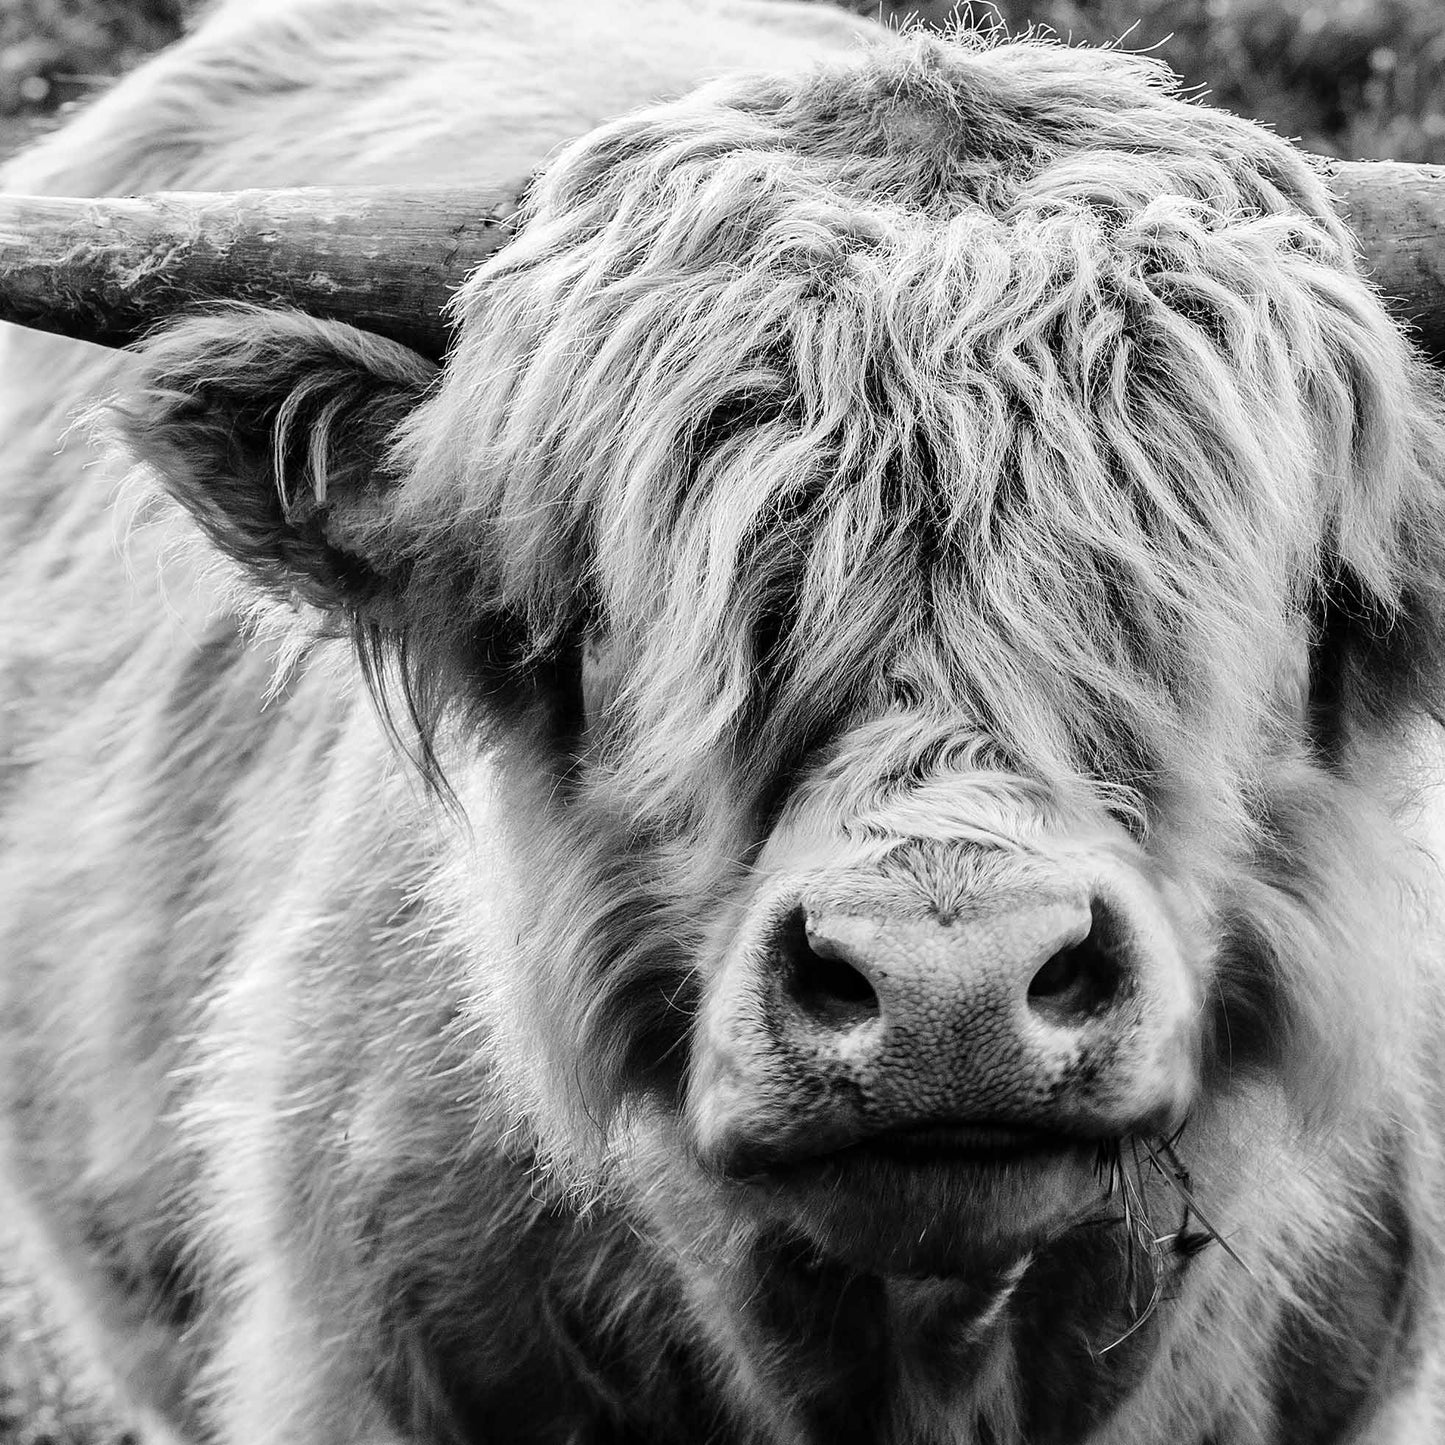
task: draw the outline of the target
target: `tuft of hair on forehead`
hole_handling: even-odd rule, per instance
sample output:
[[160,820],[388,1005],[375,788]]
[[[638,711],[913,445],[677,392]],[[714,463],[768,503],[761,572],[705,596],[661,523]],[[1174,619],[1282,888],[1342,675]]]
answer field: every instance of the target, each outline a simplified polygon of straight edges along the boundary
[[[1176,98],[1169,73],[1148,58],[1047,44],[909,35],[801,76],[725,78],[689,97],[609,123],[563,151],[532,191],[521,235],[458,296],[459,340],[441,385],[412,416],[397,445],[415,583],[461,616],[521,623],[538,657],[585,633],[619,650],[626,682],[611,709],[617,785],[641,813],[682,824],[708,808],[721,757],[745,795],[855,720],[911,708],[990,737],[1013,768],[1044,780],[1094,776],[1112,788],[1186,796],[1198,816],[1241,823],[1271,734],[1300,725],[1290,688],[1330,590],[1346,579],[1352,615],[1388,634],[1445,551],[1429,474],[1441,453],[1439,412],[1404,342],[1357,273],[1348,237],[1306,159],[1260,127]],[[1439,685],[1438,646],[1428,638],[1358,691],[1386,713],[1395,694]]]

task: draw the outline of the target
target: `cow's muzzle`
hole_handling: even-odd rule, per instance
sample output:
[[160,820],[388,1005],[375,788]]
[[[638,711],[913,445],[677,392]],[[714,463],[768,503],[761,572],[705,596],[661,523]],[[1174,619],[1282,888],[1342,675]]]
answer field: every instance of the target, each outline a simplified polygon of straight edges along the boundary
[[757,900],[708,995],[696,1045],[689,1102],[696,1146],[703,1164],[718,1175],[780,1189],[822,1179],[829,1190],[898,1193],[900,1178],[969,1179],[969,1197],[988,1212],[991,1187],[1094,1157],[1101,1143],[1132,1133],[1165,1133],[1182,1121],[1194,1089],[1197,1003],[1189,965],[1164,902],[1140,875],[1122,866],[1068,868],[1001,855],[995,868],[969,861],[977,886],[945,912],[924,903],[921,891],[877,878],[858,879],[854,891],[836,873],[792,881]]

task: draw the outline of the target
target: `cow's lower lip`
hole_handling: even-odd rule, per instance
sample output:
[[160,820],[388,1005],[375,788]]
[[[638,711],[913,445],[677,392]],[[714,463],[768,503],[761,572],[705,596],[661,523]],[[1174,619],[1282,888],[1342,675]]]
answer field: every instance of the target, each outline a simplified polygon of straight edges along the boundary
[[751,1151],[729,1172],[742,1177],[784,1179],[797,1174],[880,1164],[915,1169],[990,1169],[1050,1159],[1095,1146],[1090,1142],[1052,1130],[1020,1125],[935,1123],[904,1128],[894,1128],[819,1149],[793,1147]]
[[767,1223],[784,1225],[809,1240],[821,1255],[873,1273],[903,1277],[965,1276],[1014,1260],[1098,1207],[1101,1186],[1097,1174],[1098,1141],[1084,1136],[1012,1124],[929,1124],[819,1140],[811,1150],[797,1135],[770,1141],[771,1148],[728,1160],[723,1176],[746,1188],[749,1206]]

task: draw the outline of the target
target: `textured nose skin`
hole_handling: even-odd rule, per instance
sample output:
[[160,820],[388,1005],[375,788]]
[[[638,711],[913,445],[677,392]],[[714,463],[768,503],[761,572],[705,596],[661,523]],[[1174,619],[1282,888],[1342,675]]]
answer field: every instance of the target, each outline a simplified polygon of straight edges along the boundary
[[803,945],[822,966],[799,971],[796,958],[784,962],[809,978],[811,994],[798,1000],[803,1007],[826,1001],[828,990],[863,992],[850,973],[865,982],[884,1021],[892,1027],[924,1028],[941,1025],[962,1007],[1007,1021],[1022,1003],[1048,1011],[1060,1025],[1067,1025],[1070,1013],[1083,1017],[1105,1001],[1121,974],[1115,958],[1096,937],[1095,913],[1086,900],[1051,900],[962,920],[904,922],[883,917],[804,909]]
[[983,886],[944,915],[894,888],[832,878],[773,894],[731,952],[700,1017],[689,1104],[699,1156],[721,1172],[749,1176],[877,1139],[890,1147],[923,1148],[946,1125],[957,1139],[1052,1137],[1077,1143],[1178,1126],[1193,1086],[1198,1007],[1191,973],[1157,894],[1133,875],[1046,879],[1041,867],[1020,884]]
[[941,1117],[1032,1123],[1063,1089],[1086,1036],[1128,991],[1128,970],[1119,939],[1103,937],[1089,899],[1080,897],[1005,899],[948,922],[803,909],[802,950],[795,931],[779,953],[783,989],[795,1012],[797,1044],[846,1062],[864,1085],[879,1123]]
[[1072,863],[961,849],[952,875],[966,881],[945,899],[916,885],[924,873],[834,869],[790,877],[755,901],[711,982],[697,1021],[687,1110],[699,1158],[717,1172],[750,1178],[870,1143],[892,1156],[950,1149],[1073,1149],[1138,1131],[1169,1131],[1184,1121],[1196,1082],[1199,1028],[1198,965],[1183,949],[1174,902],[1118,849],[1080,852]]

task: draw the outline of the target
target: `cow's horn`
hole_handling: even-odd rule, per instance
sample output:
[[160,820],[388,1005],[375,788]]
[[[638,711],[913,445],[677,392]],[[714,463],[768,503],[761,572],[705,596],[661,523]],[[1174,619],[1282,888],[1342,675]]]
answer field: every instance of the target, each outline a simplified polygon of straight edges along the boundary
[[[161,320],[199,302],[237,300],[289,305],[319,315],[349,321],[439,359],[448,346],[443,304],[462,279],[505,241],[521,183],[491,196],[456,187],[416,189],[305,189],[214,193],[167,193],[132,199],[83,200],[0,195],[0,319],[110,345],[125,345]],[[1436,360],[1445,360],[1445,167],[1384,162],[1326,161],[1323,167],[1357,236],[1367,266],[1395,314],[1415,328],[1418,340]]]
[[442,308],[460,281],[506,240],[520,185],[491,195],[463,188],[250,190],[226,193],[176,192],[121,199],[75,199],[0,194],[0,319],[118,347],[135,340],[160,321],[199,303],[233,300],[294,307],[315,315],[348,321],[440,360],[449,339]]
[[1416,340],[1437,364],[1445,364],[1445,166],[1377,161],[1330,161],[1324,162],[1324,170],[1344,216],[1356,235],[1366,268],[1395,317],[1411,326]]

